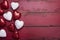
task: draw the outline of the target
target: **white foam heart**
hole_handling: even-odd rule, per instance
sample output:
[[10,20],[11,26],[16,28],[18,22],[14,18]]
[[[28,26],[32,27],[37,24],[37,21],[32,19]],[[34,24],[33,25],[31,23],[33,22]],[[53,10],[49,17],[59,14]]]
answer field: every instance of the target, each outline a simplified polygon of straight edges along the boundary
[[24,23],[23,21],[17,20],[16,19],[15,24],[16,28],[19,29],[23,27]]
[[3,29],[1,29],[0,32],[0,37],[6,37],[6,31]]
[[12,2],[11,5],[12,9],[14,10],[18,8],[19,7],[19,3],[15,2]]
[[8,12],[3,14],[3,16],[6,20],[10,21],[12,18],[12,14],[9,10]]

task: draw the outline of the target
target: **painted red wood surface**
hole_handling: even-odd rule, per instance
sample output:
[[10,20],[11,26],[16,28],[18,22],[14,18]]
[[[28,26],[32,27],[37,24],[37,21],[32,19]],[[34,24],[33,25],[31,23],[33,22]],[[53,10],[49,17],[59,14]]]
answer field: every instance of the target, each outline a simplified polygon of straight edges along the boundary
[[[8,0],[10,4],[12,1],[16,1],[19,2],[20,6],[18,10],[18,11],[22,13],[22,18],[19,20],[23,20],[25,23],[24,27],[19,31],[20,39],[23,40],[45,40],[43,39],[47,40],[50,39],[51,40],[55,39],[56,40],[60,39],[60,0]],[[13,34],[6,29],[7,31],[8,38],[7,36],[6,40],[10,40],[13,38],[11,37],[12,35]],[[11,10],[10,8],[9,10]],[[52,26],[52,27],[51,28],[51,26]]]

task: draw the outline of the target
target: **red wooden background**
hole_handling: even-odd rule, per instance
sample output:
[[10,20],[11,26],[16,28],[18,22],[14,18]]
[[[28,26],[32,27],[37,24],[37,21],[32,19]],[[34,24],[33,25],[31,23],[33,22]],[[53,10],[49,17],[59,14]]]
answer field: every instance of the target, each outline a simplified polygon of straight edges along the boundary
[[[25,23],[24,27],[19,31],[20,39],[23,40],[50,40],[48,39],[53,40],[59,40],[60,38],[60,0],[8,0],[10,4],[12,1],[16,1],[20,3],[20,7],[19,7],[18,11],[22,13],[22,18],[19,20],[23,20]],[[12,33],[7,30],[7,36],[8,34],[7,40],[9,40],[13,38],[11,37]],[[10,10],[10,9],[9,8],[9,10]]]

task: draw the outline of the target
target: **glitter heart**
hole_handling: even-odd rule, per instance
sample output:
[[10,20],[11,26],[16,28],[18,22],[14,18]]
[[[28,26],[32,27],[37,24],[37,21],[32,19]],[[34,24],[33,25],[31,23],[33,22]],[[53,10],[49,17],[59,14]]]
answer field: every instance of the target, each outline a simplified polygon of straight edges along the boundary
[[17,20],[16,19],[15,24],[16,28],[19,29],[23,27],[24,23],[23,21]]
[[0,37],[6,37],[7,35],[6,36],[6,31],[3,29],[1,29],[0,32]]
[[9,10],[6,14],[5,12],[3,16],[6,20],[10,21],[12,18],[12,14]]
[[11,5],[12,9],[15,10],[19,7],[19,3],[15,2],[12,2]]

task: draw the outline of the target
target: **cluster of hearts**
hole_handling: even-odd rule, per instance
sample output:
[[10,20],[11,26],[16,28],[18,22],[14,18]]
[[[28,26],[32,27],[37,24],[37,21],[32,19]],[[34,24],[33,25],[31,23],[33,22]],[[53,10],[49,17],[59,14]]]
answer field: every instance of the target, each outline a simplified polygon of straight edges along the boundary
[[[21,17],[21,12],[20,14],[17,10],[19,7],[19,3],[17,2],[11,2],[11,7],[10,7],[9,6],[9,4],[7,0],[3,0],[2,4],[1,2],[0,5],[0,37],[5,38],[3,37],[7,37],[7,34],[5,29],[2,28],[4,27],[8,27],[6,28],[12,32],[14,32],[14,37],[17,38],[19,37],[19,35],[18,31],[14,31],[17,30],[18,30],[22,28],[24,24],[24,21],[19,20]],[[8,10],[10,8],[13,10],[13,12],[9,11],[5,11]],[[13,19],[13,23],[12,21]],[[8,23],[7,24],[7,22],[8,22]]]

